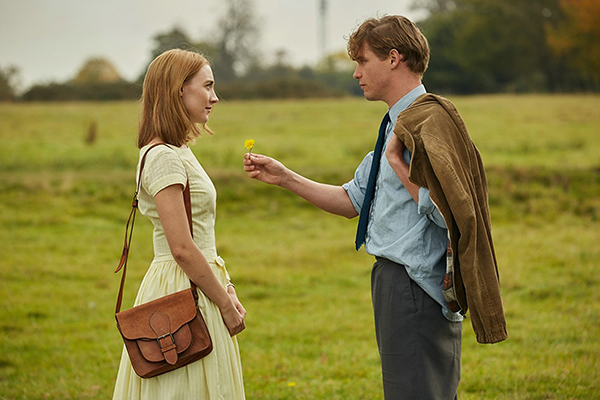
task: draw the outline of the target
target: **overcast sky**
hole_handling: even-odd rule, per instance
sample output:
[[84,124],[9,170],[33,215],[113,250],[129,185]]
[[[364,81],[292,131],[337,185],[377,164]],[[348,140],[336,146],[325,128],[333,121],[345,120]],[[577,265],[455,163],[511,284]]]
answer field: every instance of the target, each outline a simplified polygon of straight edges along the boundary
[[[23,89],[35,83],[61,82],[72,78],[88,57],[101,56],[110,60],[125,79],[136,79],[149,60],[153,36],[170,30],[175,26],[182,28],[192,40],[210,39],[212,31],[223,12],[223,0],[0,0],[0,67],[15,66],[19,68]],[[286,49],[288,61],[298,66],[306,64],[312,65],[319,59],[318,24],[318,0],[254,0],[256,16],[261,26],[261,54],[271,62],[277,49]],[[410,9],[411,0],[328,0],[327,51],[345,50],[347,36],[366,18],[388,14],[401,14],[415,20],[423,15]]]

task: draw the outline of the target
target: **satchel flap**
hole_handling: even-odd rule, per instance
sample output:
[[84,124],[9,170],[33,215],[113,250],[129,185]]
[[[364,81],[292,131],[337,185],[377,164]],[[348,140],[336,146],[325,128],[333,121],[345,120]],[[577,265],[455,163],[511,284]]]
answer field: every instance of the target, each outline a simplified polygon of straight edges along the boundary
[[[139,340],[136,342],[144,358],[148,360],[148,361],[157,362],[164,360],[166,355],[159,345],[157,339],[151,340]],[[178,354],[188,349],[192,342],[192,336],[191,331],[188,325],[184,325],[173,334],[173,342],[175,345],[174,351]]]
[[150,324],[150,320],[153,314],[159,312],[168,315],[170,324],[171,333],[178,331],[184,324],[188,323],[195,318],[197,311],[196,303],[190,288],[185,290],[168,295],[147,303],[128,309],[116,314],[117,325],[123,337],[130,340],[145,339],[151,340],[156,343],[157,335]]

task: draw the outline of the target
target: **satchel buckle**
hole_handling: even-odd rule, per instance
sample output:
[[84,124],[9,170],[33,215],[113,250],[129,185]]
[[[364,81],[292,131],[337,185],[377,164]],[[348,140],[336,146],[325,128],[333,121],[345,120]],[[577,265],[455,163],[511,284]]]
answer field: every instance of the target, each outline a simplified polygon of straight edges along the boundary
[[157,337],[157,339],[156,339],[158,343],[160,348],[164,347],[162,346],[160,341],[165,338],[169,336],[171,337],[171,343],[174,344],[175,344],[175,341],[173,336],[172,333],[168,332],[170,333],[165,334],[161,336]]

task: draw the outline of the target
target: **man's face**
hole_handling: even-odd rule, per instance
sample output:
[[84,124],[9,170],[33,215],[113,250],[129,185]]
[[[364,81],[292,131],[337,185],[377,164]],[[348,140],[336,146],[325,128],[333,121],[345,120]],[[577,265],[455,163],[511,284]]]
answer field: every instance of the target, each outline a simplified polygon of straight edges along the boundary
[[357,79],[366,99],[371,101],[384,100],[389,89],[389,82],[391,75],[391,60],[389,56],[386,59],[382,60],[372,52],[368,44],[364,43],[356,59],[357,65],[353,78]]

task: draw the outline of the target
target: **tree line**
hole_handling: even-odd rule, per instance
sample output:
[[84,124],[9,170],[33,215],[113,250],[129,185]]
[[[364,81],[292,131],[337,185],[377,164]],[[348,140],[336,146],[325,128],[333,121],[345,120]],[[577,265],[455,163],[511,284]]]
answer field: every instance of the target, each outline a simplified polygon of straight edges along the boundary
[[[414,0],[412,8],[427,11],[426,16],[418,24],[428,39],[431,49],[431,60],[423,80],[429,91],[446,94],[545,92],[600,92],[600,0]],[[315,66],[294,67],[288,61],[285,49],[278,50],[272,62],[266,62],[260,51],[260,28],[255,17],[252,0],[224,0],[225,12],[217,22],[211,39],[195,40],[178,27],[156,35],[148,62],[164,51],[173,48],[195,49],[205,54],[212,64],[218,83],[217,89],[221,98],[293,98],[361,95],[360,89],[352,77],[354,65],[343,50],[328,55]],[[93,58],[86,61],[73,79],[62,83],[36,84],[18,96],[15,89],[18,79],[18,67],[0,68],[0,100],[46,101],[57,100],[114,100],[139,98],[145,69],[133,83],[122,79],[109,61],[103,58]]]
[[466,93],[519,92],[565,92],[600,91],[600,0],[416,0],[414,6],[429,11],[429,16],[419,24],[429,41],[433,54],[424,80],[428,88],[439,92]]

